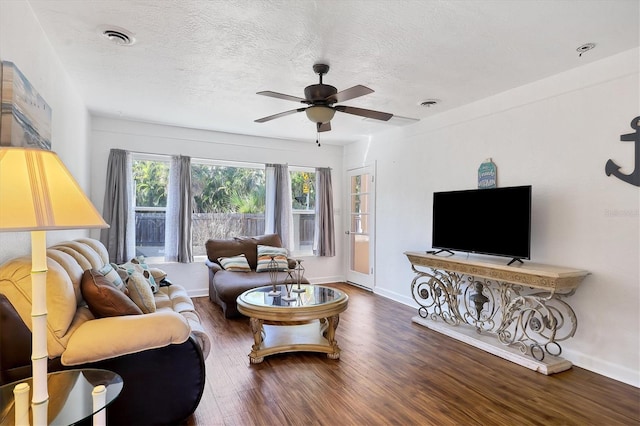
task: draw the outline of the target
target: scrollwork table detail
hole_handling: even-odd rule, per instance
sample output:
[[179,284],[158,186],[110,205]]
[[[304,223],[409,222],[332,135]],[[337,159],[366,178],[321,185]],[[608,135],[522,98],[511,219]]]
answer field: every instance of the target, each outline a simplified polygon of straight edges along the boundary
[[573,294],[587,275],[587,271],[528,262],[521,265],[508,266],[504,260],[475,256],[471,259],[464,255],[441,256],[422,252],[405,252],[416,275],[411,284],[412,296],[418,304],[418,314],[412,321],[544,374],[550,374],[568,369],[573,364],[560,357],[562,350],[561,342],[574,336],[578,323],[576,315],[566,299]]

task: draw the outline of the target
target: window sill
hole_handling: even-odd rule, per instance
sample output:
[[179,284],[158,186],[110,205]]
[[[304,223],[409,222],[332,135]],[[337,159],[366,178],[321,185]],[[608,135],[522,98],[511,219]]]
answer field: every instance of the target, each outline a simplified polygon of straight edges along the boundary
[[289,257],[292,258],[307,258],[314,257],[314,256],[313,252],[305,251],[303,252],[293,252],[289,254]]

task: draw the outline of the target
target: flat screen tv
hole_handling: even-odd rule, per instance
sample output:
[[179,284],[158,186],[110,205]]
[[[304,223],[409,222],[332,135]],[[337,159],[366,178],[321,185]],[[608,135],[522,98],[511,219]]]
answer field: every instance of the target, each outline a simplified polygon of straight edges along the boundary
[[432,247],[444,251],[456,251],[509,257],[515,260],[530,259],[531,221],[531,185],[499,188],[440,192],[434,192],[433,200]]

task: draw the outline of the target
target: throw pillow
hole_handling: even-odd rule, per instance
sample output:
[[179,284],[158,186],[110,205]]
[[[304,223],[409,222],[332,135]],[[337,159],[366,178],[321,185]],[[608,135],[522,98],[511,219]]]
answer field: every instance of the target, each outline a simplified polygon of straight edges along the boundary
[[153,278],[156,283],[160,283],[161,281],[167,277],[167,273],[164,271],[158,268],[154,268],[150,267],[149,270]]
[[135,272],[139,272],[143,275],[151,289],[154,294],[160,289],[154,278],[150,270],[149,266],[144,263],[144,256],[140,256],[137,258],[132,259],[128,262],[118,266],[127,272],[129,277]]
[[124,269],[119,267],[119,266],[114,263],[110,263],[110,264],[112,267],[118,274],[123,281],[123,283],[127,281],[125,280],[128,280],[129,276],[128,272]]
[[140,308],[143,313],[152,313],[156,311],[155,298],[146,278],[141,272],[136,271],[132,273],[127,281],[126,285],[129,292],[129,296],[134,303]]
[[259,245],[257,247],[257,253],[258,259],[256,271],[259,272],[268,272],[270,269],[270,263],[272,259],[276,262],[276,269],[279,271],[285,271],[288,269],[287,250],[286,248],[269,246]]
[[111,264],[105,264],[101,269],[100,267],[99,272],[106,278],[118,289],[125,292],[126,288],[123,281],[121,277]]
[[241,253],[241,255],[230,257],[222,257],[218,258],[218,262],[222,267],[224,269],[228,271],[241,272],[250,272],[251,270],[245,255]]
[[97,318],[127,315],[138,315],[142,314],[141,309],[128,297],[120,290],[115,287],[110,281],[97,270],[93,269],[89,269],[84,271],[81,281],[81,292],[90,310]]

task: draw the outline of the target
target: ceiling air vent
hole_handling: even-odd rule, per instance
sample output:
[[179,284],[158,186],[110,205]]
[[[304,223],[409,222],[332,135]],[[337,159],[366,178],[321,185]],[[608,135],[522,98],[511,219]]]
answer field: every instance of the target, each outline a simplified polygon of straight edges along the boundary
[[106,38],[113,43],[120,46],[129,46],[135,43],[135,38],[132,33],[124,29],[115,27],[110,27],[108,28],[102,28],[100,29],[102,36]]

